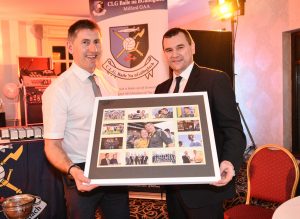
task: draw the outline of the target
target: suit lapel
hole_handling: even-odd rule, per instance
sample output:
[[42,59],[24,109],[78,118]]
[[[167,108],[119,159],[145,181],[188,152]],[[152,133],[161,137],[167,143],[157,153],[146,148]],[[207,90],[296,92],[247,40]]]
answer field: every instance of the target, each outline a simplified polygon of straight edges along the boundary
[[166,82],[166,86],[163,86],[162,89],[162,93],[168,93],[172,83],[172,80],[174,79],[170,78],[172,79],[168,79]]
[[190,92],[194,91],[194,87],[196,86],[193,86],[199,82],[198,76],[199,77],[200,76],[200,72],[201,70],[195,62],[194,65],[194,66],[192,70],[186,85],[184,91],[185,92]]

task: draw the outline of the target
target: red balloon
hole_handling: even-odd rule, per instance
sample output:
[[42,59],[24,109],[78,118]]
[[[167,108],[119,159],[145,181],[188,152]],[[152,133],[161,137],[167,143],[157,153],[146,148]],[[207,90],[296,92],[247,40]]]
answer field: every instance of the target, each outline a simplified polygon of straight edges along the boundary
[[9,83],[5,84],[3,88],[3,92],[4,96],[8,98],[9,99],[15,99],[19,94],[19,90],[18,86],[14,83]]

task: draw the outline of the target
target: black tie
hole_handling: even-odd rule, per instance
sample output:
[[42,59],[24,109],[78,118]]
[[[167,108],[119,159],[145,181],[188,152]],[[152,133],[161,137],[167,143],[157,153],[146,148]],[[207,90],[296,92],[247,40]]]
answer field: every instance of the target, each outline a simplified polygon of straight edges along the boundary
[[175,78],[176,80],[176,85],[174,90],[173,93],[178,93],[179,91],[179,85],[182,78],[183,77],[179,76]]
[[95,97],[101,96],[101,92],[100,89],[95,80],[94,75],[90,75],[89,77],[89,81],[90,79],[92,83],[92,87],[94,92]]

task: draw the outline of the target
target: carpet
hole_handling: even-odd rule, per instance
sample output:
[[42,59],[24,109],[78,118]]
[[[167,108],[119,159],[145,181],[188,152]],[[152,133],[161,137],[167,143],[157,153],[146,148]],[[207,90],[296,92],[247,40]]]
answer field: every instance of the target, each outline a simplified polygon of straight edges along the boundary
[[165,200],[161,200],[141,199],[130,199],[129,205],[130,209],[130,219],[164,219],[168,218],[168,215]]

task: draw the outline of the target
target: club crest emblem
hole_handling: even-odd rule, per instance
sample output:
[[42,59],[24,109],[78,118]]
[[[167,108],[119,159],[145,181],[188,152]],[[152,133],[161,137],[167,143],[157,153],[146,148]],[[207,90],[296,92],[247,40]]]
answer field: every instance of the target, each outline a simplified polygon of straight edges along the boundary
[[[12,160],[17,161],[22,154],[23,152],[23,145],[22,145],[14,152],[9,153],[1,162],[0,160],[0,189],[1,191],[1,187],[6,187],[16,192],[16,194],[21,193],[22,193],[21,189],[15,186],[11,183],[10,184],[10,180],[13,170],[14,169],[9,168],[8,174],[6,174],[4,167],[4,165],[6,165],[9,160]],[[9,147],[7,148],[12,149],[12,147]],[[5,175],[8,175],[7,176],[5,179]]]
[[110,27],[109,31],[110,37],[110,47],[111,53],[114,58],[118,63],[124,67],[128,68],[132,68],[140,64],[145,58],[149,48],[148,31],[148,24],[138,24],[138,25],[111,27]]

